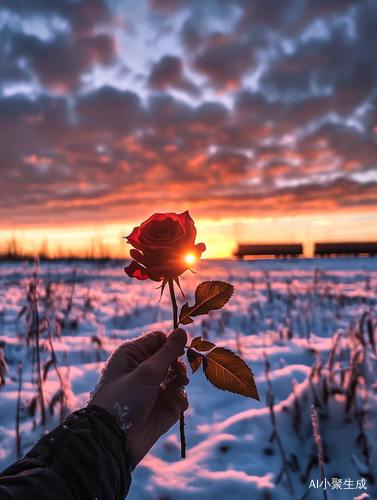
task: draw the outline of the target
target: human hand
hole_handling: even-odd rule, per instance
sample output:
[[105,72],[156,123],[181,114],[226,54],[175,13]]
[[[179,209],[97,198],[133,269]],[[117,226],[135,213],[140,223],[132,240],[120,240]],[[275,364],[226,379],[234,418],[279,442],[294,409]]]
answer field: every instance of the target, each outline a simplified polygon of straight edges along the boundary
[[105,409],[111,414],[115,416],[118,422],[127,433],[136,464],[140,462],[160,436],[179,420],[180,414],[188,408],[188,400],[183,387],[189,383],[186,364],[178,359],[184,352],[187,336],[186,331],[179,327],[166,336],[163,332],[157,331],[150,332],[130,341],[125,341],[112,353],[101,374],[99,381],[94,390],[94,394],[89,402]]

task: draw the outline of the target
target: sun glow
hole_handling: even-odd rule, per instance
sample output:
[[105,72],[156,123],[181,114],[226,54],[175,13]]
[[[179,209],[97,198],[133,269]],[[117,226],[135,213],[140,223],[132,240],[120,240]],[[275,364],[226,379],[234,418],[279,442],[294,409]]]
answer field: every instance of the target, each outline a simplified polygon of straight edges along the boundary
[[188,264],[192,264],[196,261],[196,257],[194,255],[190,254],[189,254],[187,255],[186,255],[184,259]]

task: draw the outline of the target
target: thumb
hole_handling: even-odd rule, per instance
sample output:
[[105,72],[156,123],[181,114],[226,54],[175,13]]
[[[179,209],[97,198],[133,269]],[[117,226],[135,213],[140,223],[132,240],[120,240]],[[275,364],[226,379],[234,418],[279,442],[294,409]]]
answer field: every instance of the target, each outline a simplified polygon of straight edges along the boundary
[[167,339],[163,346],[153,355],[150,358],[143,362],[141,366],[148,367],[152,370],[154,374],[162,379],[165,375],[167,370],[171,365],[180,356],[184,353],[184,348],[187,341],[187,334],[185,330],[181,328],[177,328],[170,333],[167,337]]

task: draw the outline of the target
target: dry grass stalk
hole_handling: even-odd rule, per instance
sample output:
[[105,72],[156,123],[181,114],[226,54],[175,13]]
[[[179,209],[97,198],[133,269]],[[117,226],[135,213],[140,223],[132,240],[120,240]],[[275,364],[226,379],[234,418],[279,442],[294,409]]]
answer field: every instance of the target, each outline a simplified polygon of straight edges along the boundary
[[239,356],[242,358],[243,356],[242,339],[237,328],[235,330],[236,344],[236,348]]
[[271,281],[270,276],[268,271],[265,271],[265,275],[267,291],[268,303],[271,304],[273,303],[274,299],[274,297],[271,286]]
[[[50,348],[51,356],[51,360],[46,363],[45,368],[44,381],[47,377],[48,370],[50,366],[54,366],[56,372],[60,382],[60,392],[59,390],[61,407],[60,416],[60,422],[62,422],[66,416],[66,405],[68,398],[67,396],[66,385],[61,373],[57,360],[53,343],[52,336],[50,328],[50,323],[46,317],[46,321],[48,322],[48,337]],[[53,411],[51,411],[51,404],[50,409],[51,414],[53,414]]]
[[299,435],[301,427],[302,420],[301,415],[301,411],[299,401],[297,394],[297,380],[293,378],[292,385],[292,391],[294,395],[293,406],[293,427],[296,433]]
[[352,353],[351,357],[350,368],[350,373],[349,382],[346,391],[346,402],[345,413],[348,413],[351,407],[354,402],[356,397],[356,393],[359,381],[358,379],[361,365],[363,358],[363,351],[359,348],[355,348]]
[[276,424],[276,420],[274,410],[274,396],[272,390],[272,385],[270,377],[270,364],[268,360],[267,356],[265,352],[263,352],[263,355],[265,363],[265,370],[267,382],[269,387],[267,393],[266,400],[266,404],[269,408],[271,421],[273,430],[268,442],[272,443],[276,439],[281,456],[283,460],[283,466],[275,481],[276,484],[279,484],[284,474],[286,475],[287,480],[290,493],[292,495],[294,494],[294,490],[289,468],[290,468],[290,464],[286,456],[284,448],[278,432]]
[[372,348],[374,354],[376,355],[376,350],[375,335],[375,331],[374,322],[375,324],[374,318],[373,311],[369,311],[369,314],[367,323],[367,327],[369,342]]
[[344,330],[338,330],[338,331],[334,337],[332,350],[331,350],[328,362],[327,367],[330,373],[333,374],[333,369],[334,365],[335,357],[337,353],[339,344],[341,339],[344,334]]
[[42,378],[40,352],[40,345],[39,338],[41,333],[40,328],[38,305],[37,287],[38,283],[38,268],[39,262],[37,258],[35,260],[35,265],[33,274],[33,278],[29,285],[29,292],[27,298],[31,320],[28,325],[29,329],[28,335],[35,342],[35,350],[37,365],[37,377],[38,391],[41,414],[41,424],[44,425],[46,420]]
[[50,275],[46,281],[44,303],[45,307],[44,316],[41,321],[41,325],[43,325],[40,331],[47,333],[49,349],[52,357],[45,363],[43,373],[43,380],[46,381],[50,368],[54,368],[60,382],[60,388],[53,398],[49,406],[51,414],[54,414],[54,407],[57,401],[61,402],[60,411],[60,421],[62,422],[66,415],[66,409],[68,397],[67,394],[66,384],[63,378],[60,368],[58,364],[53,341],[51,329],[51,318],[55,319],[55,323],[54,334],[57,336],[61,336],[55,334],[59,331],[59,323],[57,320],[58,316],[56,314],[54,306],[55,297],[53,291]]
[[[365,433],[364,422],[367,412],[364,406],[365,402],[364,400],[360,409],[356,402],[355,407],[355,417],[359,427],[359,434],[357,438],[357,444],[360,444],[362,448],[362,452],[364,456],[368,473],[363,475],[359,470],[359,474],[368,479],[369,482],[373,485],[375,482],[375,478],[372,470],[371,461],[370,451],[372,448],[368,442],[367,434]],[[368,388],[366,385],[366,391]]]
[[77,269],[76,266],[73,270],[72,285],[69,296],[68,295],[67,305],[64,312],[64,329],[65,331],[68,324],[68,322],[69,316],[72,309],[74,290],[75,292],[76,280],[77,273]]
[[5,384],[5,375],[7,371],[7,365],[4,356],[3,350],[1,346],[0,347],[0,390]]
[[19,384],[18,389],[17,414],[16,412],[16,443],[17,459],[21,459],[21,444],[20,423],[20,412],[21,402],[22,380],[22,364],[21,361],[18,365]]
[[358,327],[356,331],[356,336],[359,341],[362,345],[364,347],[365,347],[367,343],[366,344],[364,333],[364,323],[369,314],[369,312],[367,311],[365,312],[364,312],[361,318],[358,323]]
[[[311,405],[311,416],[315,440],[317,448],[318,454],[318,459],[321,476],[322,484],[326,483],[324,468],[324,461],[322,445],[319,429],[318,419],[316,411],[314,405]],[[327,493],[326,489],[323,489],[324,500],[327,500]]]

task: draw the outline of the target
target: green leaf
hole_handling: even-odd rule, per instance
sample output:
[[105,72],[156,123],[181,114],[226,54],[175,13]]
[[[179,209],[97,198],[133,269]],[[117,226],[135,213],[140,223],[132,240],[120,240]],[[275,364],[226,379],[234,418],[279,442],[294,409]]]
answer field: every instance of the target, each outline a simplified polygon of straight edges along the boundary
[[252,371],[242,359],[228,349],[220,347],[216,347],[206,355],[203,355],[203,370],[206,377],[215,387],[222,390],[231,392],[255,399],[260,400]]
[[220,281],[204,281],[197,286],[195,293],[195,304],[189,307],[187,302],[182,306],[179,317],[179,323],[185,325],[193,322],[192,316],[193,317],[206,314],[210,311],[220,309],[228,302],[234,291],[234,287],[228,283]]
[[192,370],[192,373],[195,373],[200,366],[201,364],[201,355],[196,353],[196,352],[189,348],[187,350],[187,357]]

